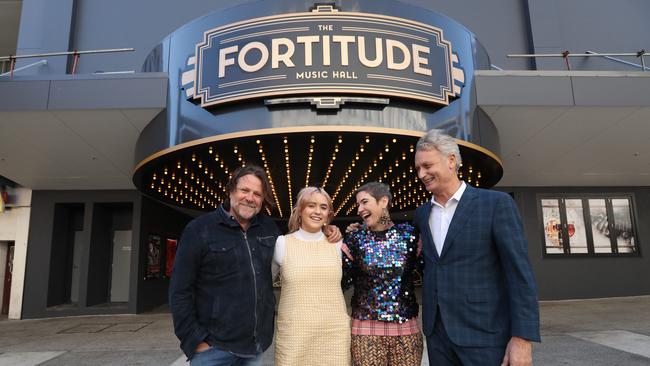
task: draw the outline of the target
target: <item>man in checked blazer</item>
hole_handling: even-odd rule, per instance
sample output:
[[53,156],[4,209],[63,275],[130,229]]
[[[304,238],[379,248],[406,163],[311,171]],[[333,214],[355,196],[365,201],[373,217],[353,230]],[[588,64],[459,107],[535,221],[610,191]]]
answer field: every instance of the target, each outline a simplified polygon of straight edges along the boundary
[[459,179],[457,173],[462,159],[455,139],[436,130],[431,130],[418,141],[415,157],[415,167],[419,178],[433,198],[416,210],[414,221],[421,233],[425,263],[423,287],[423,331],[426,337],[430,365],[532,365],[532,341],[539,342],[539,312],[536,284],[527,253],[527,245],[518,211],[512,198],[505,193],[471,187]]

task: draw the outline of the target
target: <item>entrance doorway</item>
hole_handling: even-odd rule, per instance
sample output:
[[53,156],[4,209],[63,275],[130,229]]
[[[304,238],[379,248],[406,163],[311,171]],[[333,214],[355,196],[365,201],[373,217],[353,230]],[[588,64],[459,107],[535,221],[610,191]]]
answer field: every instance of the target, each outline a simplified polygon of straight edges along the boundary
[[112,266],[111,271],[111,289],[110,302],[128,302],[129,296],[129,284],[131,257],[132,235],[132,230],[115,230],[113,238]]
[[[4,255],[5,260],[0,262],[3,267],[4,271],[0,273],[1,277],[3,277],[2,286],[2,305],[0,309],[0,315],[7,315],[9,310],[13,267],[14,250],[15,246],[14,242],[7,242],[7,245],[1,245],[4,253],[0,253]],[[0,255],[1,259],[3,255]]]

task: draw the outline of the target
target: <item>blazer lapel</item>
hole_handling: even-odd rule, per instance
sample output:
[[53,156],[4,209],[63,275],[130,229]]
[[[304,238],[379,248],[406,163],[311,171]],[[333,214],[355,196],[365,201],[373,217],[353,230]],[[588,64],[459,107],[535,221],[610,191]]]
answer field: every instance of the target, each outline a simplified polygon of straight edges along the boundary
[[453,244],[455,238],[459,233],[473,213],[472,202],[476,197],[476,190],[468,184],[462,196],[455,211],[447,233],[440,257],[443,257],[449,250],[449,249]]
[[[424,252],[424,246],[428,243],[429,248],[428,248],[427,252],[433,253],[434,258],[438,261],[439,257],[434,243],[433,238],[429,224],[430,217],[432,213],[432,204],[430,201],[425,203],[425,209],[424,211],[425,215],[422,225],[422,231],[421,235],[423,247]],[[423,238],[428,238],[428,240],[424,240]]]

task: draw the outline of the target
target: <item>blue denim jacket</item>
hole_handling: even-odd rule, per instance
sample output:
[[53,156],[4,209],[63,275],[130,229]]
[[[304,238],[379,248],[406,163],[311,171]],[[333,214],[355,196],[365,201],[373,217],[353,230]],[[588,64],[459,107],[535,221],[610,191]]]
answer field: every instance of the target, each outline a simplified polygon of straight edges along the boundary
[[187,225],[182,235],[177,251],[169,291],[169,301],[176,335],[181,342],[181,349],[190,359],[199,343],[204,342],[223,350],[239,354],[255,354],[269,347],[273,339],[275,299],[272,287],[271,266],[275,242],[280,231],[270,217],[260,214],[253,218],[247,231],[243,231],[237,221],[221,206],[217,210],[194,219]]

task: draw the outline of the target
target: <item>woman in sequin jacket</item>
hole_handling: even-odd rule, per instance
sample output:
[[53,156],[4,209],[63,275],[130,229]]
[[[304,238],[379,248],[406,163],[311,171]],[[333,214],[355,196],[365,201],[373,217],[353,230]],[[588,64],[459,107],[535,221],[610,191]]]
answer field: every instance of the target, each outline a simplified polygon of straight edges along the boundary
[[342,249],[350,255],[344,259],[344,270],[343,289],[354,286],[354,293],[352,299],[352,342],[351,349],[353,365],[364,366],[386,365],[413,366],[421,364],[423,345],[422,335],[417,324],[417,317],[419,308],[414,291],[414,282],[417,269],[423,265],[419,255],[418,236],[414,227],[408,223],[396,224],[392,222],[388,213],[392,197],[388,185],[377,182],[370,182],[359,188],[356,192],[359,216],[363,219],[363,224],[347,234],[344,241],[347,247]]

